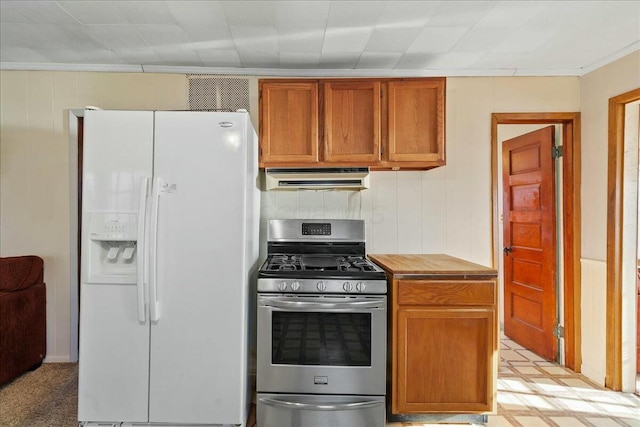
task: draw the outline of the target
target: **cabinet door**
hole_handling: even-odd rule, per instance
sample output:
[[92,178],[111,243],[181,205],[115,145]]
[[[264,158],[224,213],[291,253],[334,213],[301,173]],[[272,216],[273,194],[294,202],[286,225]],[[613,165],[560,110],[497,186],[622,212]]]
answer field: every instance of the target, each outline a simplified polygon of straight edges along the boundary
[[388,149],[387,160],[391,162],[434,162],[444,165],[444,92],[445,80],[440,78],[435,78],[418,81],[389,81],[388,86]]
[[367,81],[363,82],[324,82],[324,103],[325,135],[324,162],[335,162],[356,163],[361,165],[372,164],[379,161],[380,157],[380,81]]
[[495,329],[495,311],[490,308],[406,308],[401,306],[397,313],[397,322],[396,377],[393,382],[392,412],[398,414],[481,412],[493,411],[494,387],[491,379],[494,374],[497,351],[494,351],[496,338]]
[[297,164],[301,165],[318,162],[318,85],[317,81],[309,82],[274,82],[260,82],[260,167]]

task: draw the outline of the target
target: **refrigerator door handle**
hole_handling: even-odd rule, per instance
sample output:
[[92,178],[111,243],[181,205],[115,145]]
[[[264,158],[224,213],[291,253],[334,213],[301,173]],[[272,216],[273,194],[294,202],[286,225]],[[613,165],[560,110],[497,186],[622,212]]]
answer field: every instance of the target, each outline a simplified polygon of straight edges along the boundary
[[151,217],[149,237],[149,285],[150,319],[153,322],[157,322],[160,317],[160,308],[158,298],[157,273],[157,239],[160,193],[160,188],[163,181],[159,178],[155,178],[153,185],[151,205]]
[[146,322],[146,310],[145,289],[147,262],[146,254],[145,235],[146,212],[148,189],[148,177],[142,177],[140,180],[139,203],[138,209],[137,230],[137,278],[136,282],[137,290],[137,305],[138,321],[143,323]]

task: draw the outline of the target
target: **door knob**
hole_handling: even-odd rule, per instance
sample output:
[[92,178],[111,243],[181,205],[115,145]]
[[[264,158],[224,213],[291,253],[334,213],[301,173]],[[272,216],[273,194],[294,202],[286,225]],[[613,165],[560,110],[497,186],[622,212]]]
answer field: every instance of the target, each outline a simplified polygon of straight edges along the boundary
[[514,250],[510,247],[504,247],[503,250],[507,257],[509,254],[509,253],[513,251]]

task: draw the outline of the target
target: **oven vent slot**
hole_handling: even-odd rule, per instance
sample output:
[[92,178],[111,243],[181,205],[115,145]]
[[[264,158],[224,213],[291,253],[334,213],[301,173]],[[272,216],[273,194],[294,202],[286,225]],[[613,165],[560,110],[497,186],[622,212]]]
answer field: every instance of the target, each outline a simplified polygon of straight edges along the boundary
[[337,190],[361,190],[369,187],[369,168],[268,168],[266,171],[266,190],[299,190],[303,189],[316,190],[336,189]]

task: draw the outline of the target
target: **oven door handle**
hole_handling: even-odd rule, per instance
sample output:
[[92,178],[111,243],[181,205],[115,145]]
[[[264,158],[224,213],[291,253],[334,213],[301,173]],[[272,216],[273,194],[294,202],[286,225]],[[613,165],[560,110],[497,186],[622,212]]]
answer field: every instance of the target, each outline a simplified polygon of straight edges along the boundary
[[277,300],[269,300],[267,301],[262,301],[262,306],[288,310],[328,309],[379,309],[384,309],[385,305],[384,301],[362,301],[340,302],[291,301]]
[[264,397],[259,399],[259,401],[267,405],[280,407],[289,409],[298,410],[332,411],[357,410],[381,405],[384,403],[380,400],[374,401],[366,401],[341,404],[321,404],[305,403],[286,401]]

